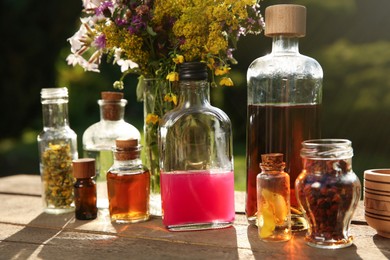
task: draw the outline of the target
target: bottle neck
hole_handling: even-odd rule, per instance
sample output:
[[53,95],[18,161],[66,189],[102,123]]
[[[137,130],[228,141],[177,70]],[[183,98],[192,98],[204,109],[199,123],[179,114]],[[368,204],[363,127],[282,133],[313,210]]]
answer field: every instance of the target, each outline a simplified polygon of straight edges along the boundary
[[272,52],[273,54],[282,53],[290,53],[299,54],[299,41],[297,37],[288,37],[283,35],[273,36],[272,48]]
[[274,174],[272,175],[283,173],[284,171],[284,167],[286,166],[279,166],[281,167],[273,166],[260,166],[261,170],[261,173],[264,174]]
[[209,86],[207,80],[201,80],[197,81],[181,81],[180,83],[179,98],[178,107],[182,108],[186,108],[194,106],[202,106],[209,105],[209,97],[210,99]]
[[52,128],[57,128],[69,126],[68,113],[68,102],[62,99],[58,99],[60,100],[52,100],[48,102],[43,101],[42,104],[43,122],[43,126],[45,130]]
[[118,167],[129,166],[137,166],[142,164],[142,162],[140,158],[124,159],[120,159],[114,158],[114,166]]
[[108,121],[119,121],[124,119],[124,114],[125,108],[127,101],[122,99],[123,100],[117,101],[98,100],[98,103],[100,107],[100,116],[101,120]]

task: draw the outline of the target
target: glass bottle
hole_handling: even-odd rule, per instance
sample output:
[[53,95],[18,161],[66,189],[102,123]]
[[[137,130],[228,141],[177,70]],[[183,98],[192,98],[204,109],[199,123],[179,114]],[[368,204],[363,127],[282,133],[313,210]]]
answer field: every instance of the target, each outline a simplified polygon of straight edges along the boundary
[[41,91],[41,97],[43,120],[43,130],[37,137],[39,152],[41,180],[42,180],[42,194],[44,210],[46,213],[57,214],[74,211],[73,186],[74,181],[72,171],[72,160],[78,159],[77,144],[77,134],[69,127],[68,110],[68,90],[65,88],[43,88]]
[[291,239],[292,232],[291,231],[290,195],[290,179],[288,174],[284,170],[285,164],[283,161],[283,154],[276,153],[274,154],[265,154],[261,155],[262,159],[262,163],[260,164],[261,172],[257,177],[257,208],[258,230],[260,239],[267,241],[287,241]]
[[179,99],[177,107],[165,114],[160,124],[159,132],[161,179],[161,188],[163,219],[163,224],[171,231],[211,229],[231,226],[235,218],[234,201],[234,181],[232,147],[232,132],[230,120],[224,112],[209,103],[209,84],[206,64],[199,62],[186,62],[181,65],[179,71]]
[[309,228],[305,238],[308,244],[314,247],[331,249],[347,247],[352,244],[353,238],[349,234],[349,228],[353,214],[360,199],[361,187],[360,181],[352,169],[352,163],[353,149],[350,141],[345,139],[319,139],[303,141],[302,145],[301,155],[303,162],[303,170],[295,182],[296,195],[299,203],[309,224]]
[[98,208],[108,208],[107,192],[106,187],[106,173],[113,163],[112,147],[115,146],[115,141],[117,138],[126,139],[136,139],[140,140],[140,132],[135,127],[124,120],[124,113],[127,102],[123,97],[123,93],[119,92],[101,92],[101,98],[98,102],[100,109],[100,121],[87,128],[84,133],[82,138],[84,158],[94,158],[96,162],[96,173],[98,185]]
[[82,159],[73,160],[73,174],[76,179],[74,186],[75,213],[75,217],[80,220],[91,220],[96,218],[98,210],[96,205],[97,201],[96,183],[94,179],[96,173],[95,170],[95,159],[91,158],[84,158]]
[[140,157],[141,147],[138,139],[117,139],[115,148],[114,149],[114,163],[107,173],[107,185],[109,205],[109,209],[111,221],[118,223],[132,223],[144,221],[149,219],[149,206],[150,184],[150,175],[149,171],[142,163]]
[[[323,72],[321,67],[317,61],[309,57],[299,54],[298,39],[305,35],[306,10],[304,6],[294,5],[276,5],[266,8],[265,14],[266,24],[265,35],[272,38],[272,52],[253,61],[247,72],[248,91],[247,124],[247,174],[246,197],[246,215],[250,223],[256,219],[257,206],[256,199],[256,179],[261,154],[272,153],[281,153],[285,155],[286,169],[290,176],[291,202],[292,213],[299,213],[294,190],[294,183],[302,168],[300,153],[301,142],[308,139],[319,138],[320,134],[320,111],[322,99],[322,84]],[[308,227],[301,214],[292,214],[292,230],[300,230]]]

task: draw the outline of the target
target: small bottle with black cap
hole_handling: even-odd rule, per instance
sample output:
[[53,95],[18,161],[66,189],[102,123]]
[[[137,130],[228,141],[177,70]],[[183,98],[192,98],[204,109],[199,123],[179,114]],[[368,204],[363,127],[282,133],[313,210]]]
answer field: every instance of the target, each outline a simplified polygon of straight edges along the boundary
[[223,111],[211,105],[209,101],[209,87],[207,67],[205,63],[199,62],[186,62],[179,67],[179,99],[178,106],[166,114],[162,119],[159,130],[159,144],[161,176],[161,187],[163,218],[163,224],[171,231],[178,231],[212,229],[228,227],[232,225],[235,217],[234,202],[234,182],[232,144],[232,131],[230,119]]
[[76,179],[74,186],[75,213],[76,218],[80,220],[91,220],[97,218],[97,199],[96,184],[94,180],[95,174],[95,160],[92,158],[85,158],[81,159],[73,160],[73,174]]

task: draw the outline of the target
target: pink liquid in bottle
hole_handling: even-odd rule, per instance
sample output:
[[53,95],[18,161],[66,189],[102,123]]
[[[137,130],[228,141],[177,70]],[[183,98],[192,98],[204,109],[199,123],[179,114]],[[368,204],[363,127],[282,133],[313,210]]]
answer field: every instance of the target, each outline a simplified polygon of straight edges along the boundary
[[161,186],[163,219],[163,224],[173,230],[178,226],[177,230],[185,230],[187,226],[188,229],[197,230],[196,226],[207,226],[214,228],[231,226],[234,220],[235,215],[234,204],[234,175],[233,171],[227,172],[210,173],[209,171],[190,171],[186,172],[165,173],[161,172]]

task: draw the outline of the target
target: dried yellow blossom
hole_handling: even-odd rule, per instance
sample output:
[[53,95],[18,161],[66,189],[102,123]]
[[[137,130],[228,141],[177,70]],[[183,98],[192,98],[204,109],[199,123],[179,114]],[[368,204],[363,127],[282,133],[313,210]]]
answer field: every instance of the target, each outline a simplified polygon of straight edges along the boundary
[[177,97],[176,95],[172,93],[169,93],[164,96],[164,101],[169,102],[173,102],[176,107],[177,103]]
[[232,80],[230,79],[232,78],[224,77],[220,80],[219,84],[222,86],[234,86],[234,84]]
[[179,74],[176,72],[171,72],[167,75],[166,79],[170,81],[171,82],[178,81],[179,79]]
[[149,114],[151,113],[147,114],[146,118],[145,120],[147,124],[157,124],[159,121],[159,116],[155,114]]
[[184,56],[182,55],[177,55],[173,58],[173,62],[176,64],[180,64],[184,62]]
[[229,73],[230,69],[230,67],[224,66],[223,67],[219,67],[215,69],[215,72],[214,72],[216,76],[219,76],[224,75],[228,73]]

